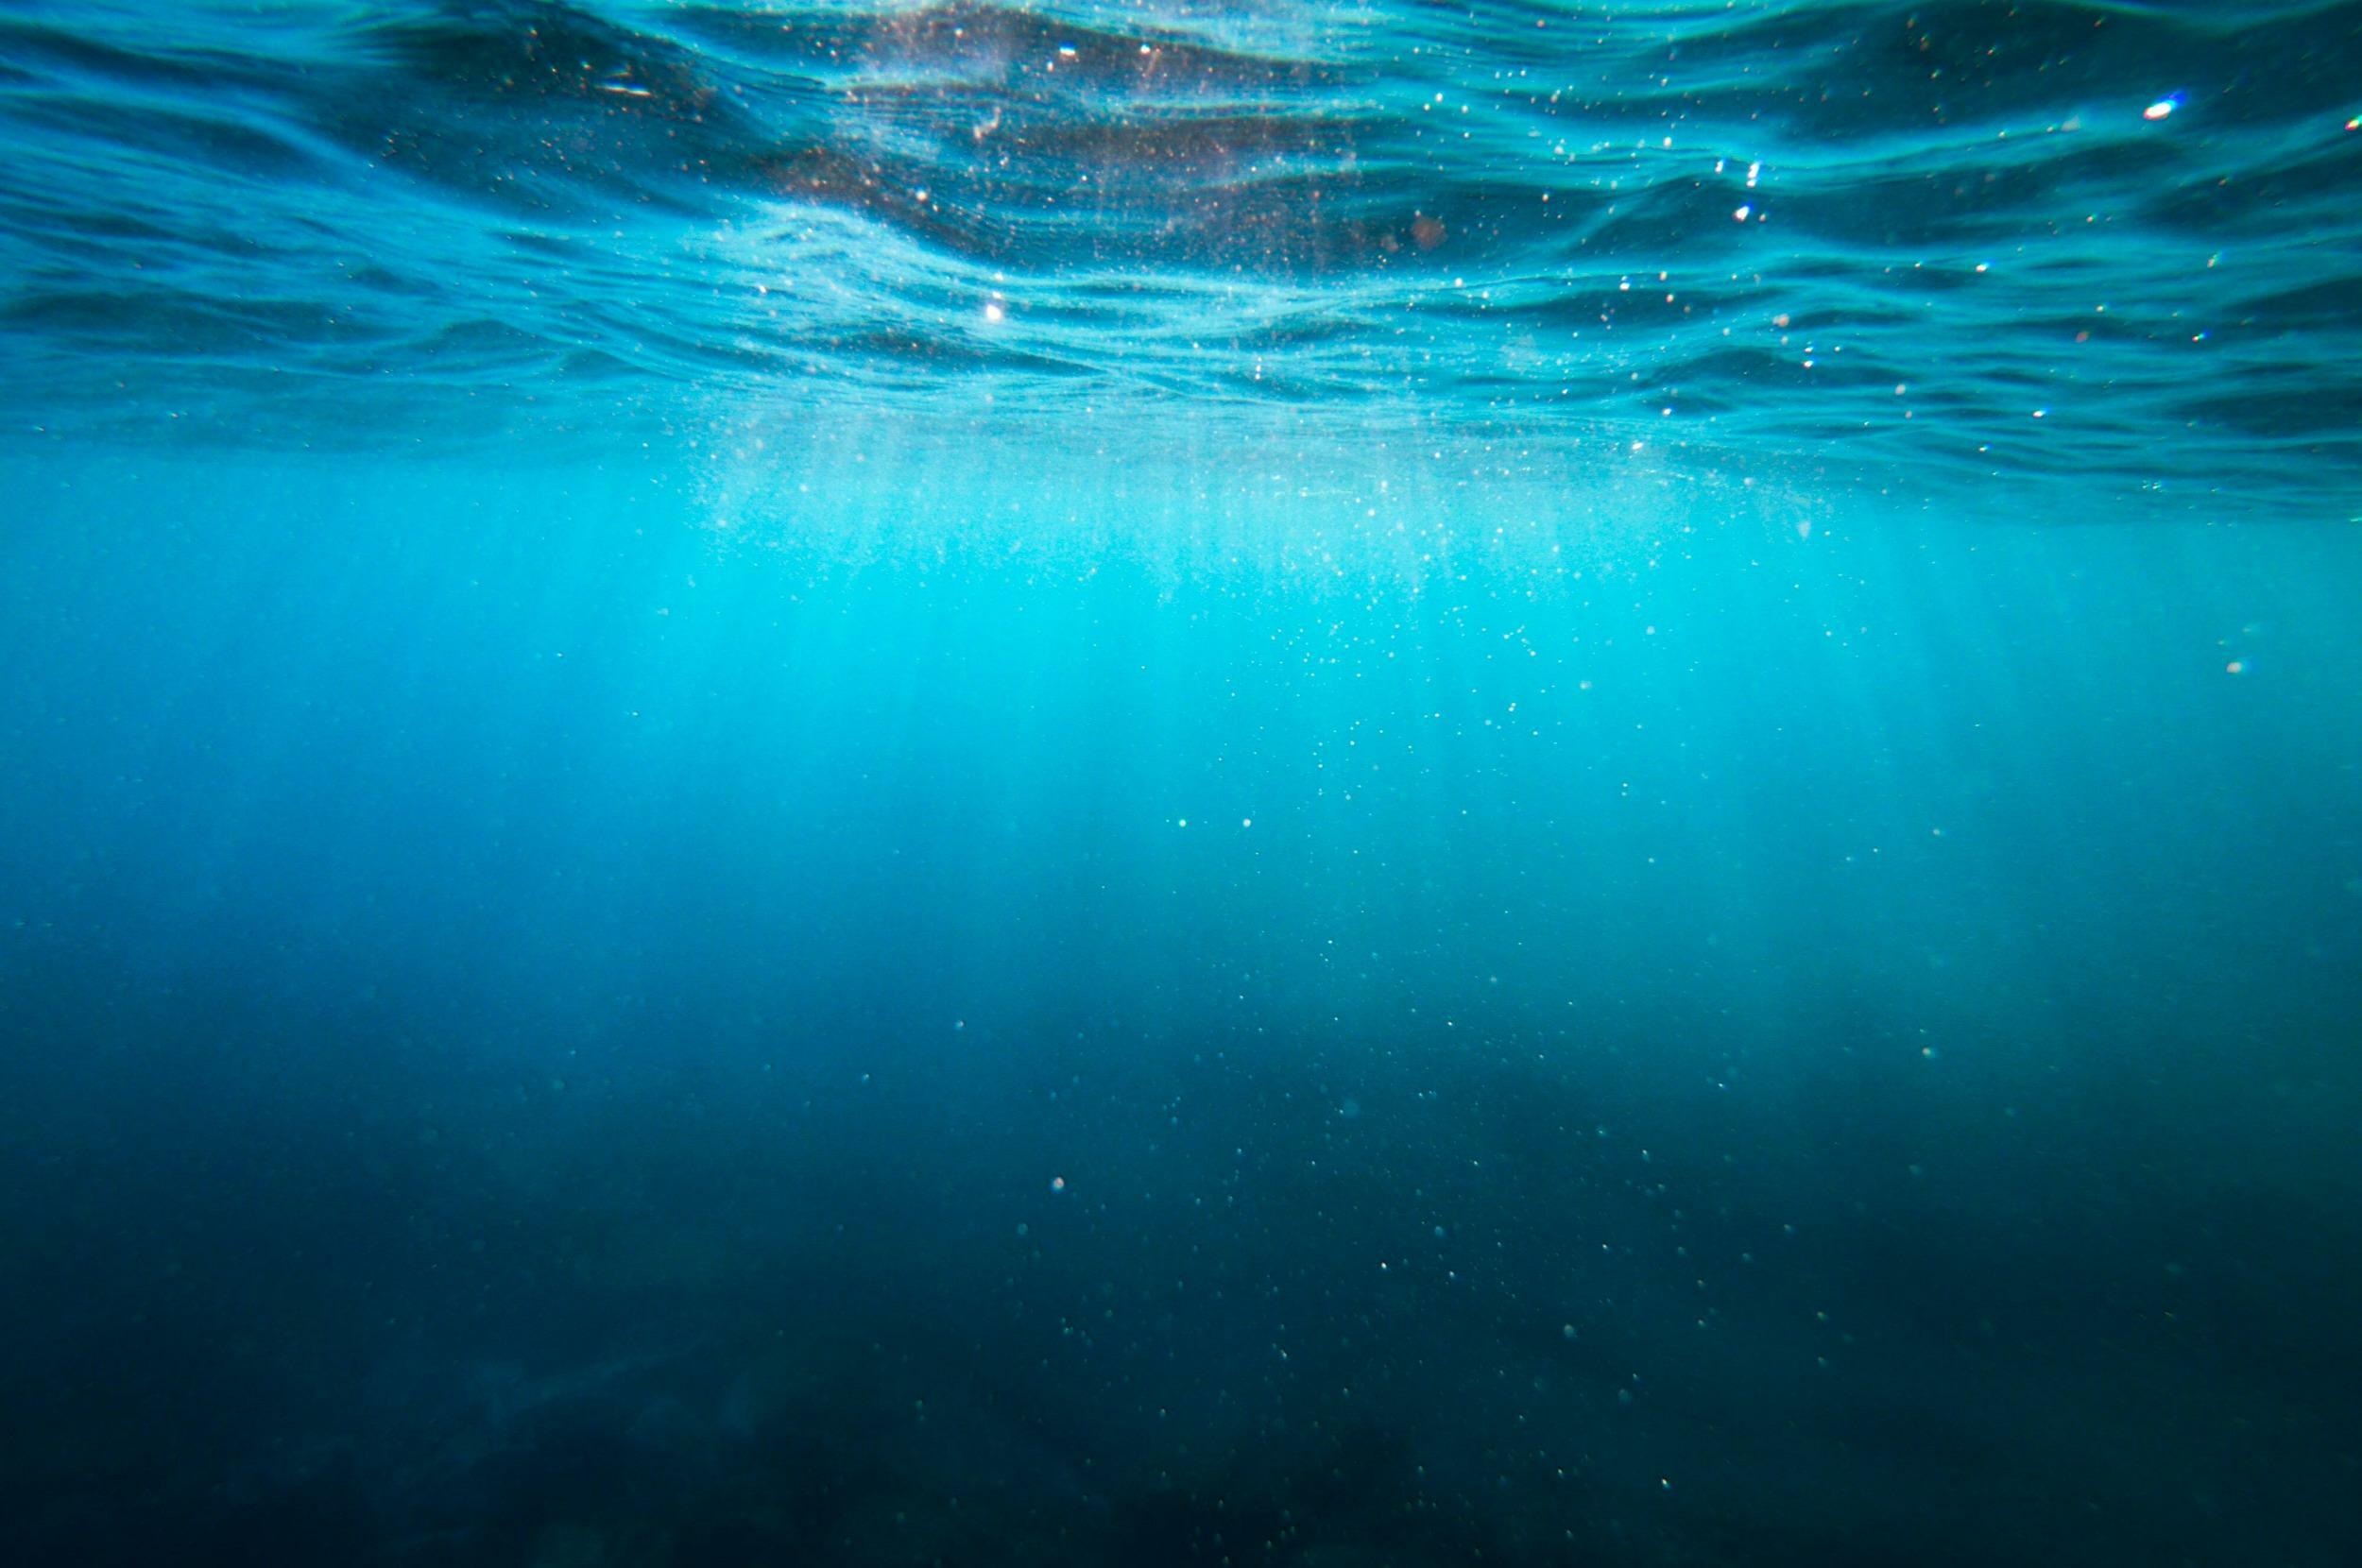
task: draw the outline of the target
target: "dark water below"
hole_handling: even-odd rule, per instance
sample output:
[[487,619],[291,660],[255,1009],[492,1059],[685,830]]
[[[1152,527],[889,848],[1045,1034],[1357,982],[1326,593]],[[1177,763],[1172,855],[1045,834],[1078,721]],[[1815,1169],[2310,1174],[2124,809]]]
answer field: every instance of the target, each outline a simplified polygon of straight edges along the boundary
[[1060,9],[0,4],[0,1560],[39,1564],[672,1565],[2340,1565],[2362,1559],[2362,1056],[2361,357],[2362,7],[1388,5]]

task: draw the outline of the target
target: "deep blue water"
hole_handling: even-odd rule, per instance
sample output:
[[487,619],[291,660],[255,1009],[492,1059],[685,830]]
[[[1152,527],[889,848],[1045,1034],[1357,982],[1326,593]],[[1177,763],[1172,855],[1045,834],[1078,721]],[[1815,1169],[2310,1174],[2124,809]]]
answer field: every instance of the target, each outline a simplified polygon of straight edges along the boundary
[[2346,1565],[2362,1556],[2362,7],[2343,5],[870,6],[0,4],[0,1561],[703,1568],[707,1565]]

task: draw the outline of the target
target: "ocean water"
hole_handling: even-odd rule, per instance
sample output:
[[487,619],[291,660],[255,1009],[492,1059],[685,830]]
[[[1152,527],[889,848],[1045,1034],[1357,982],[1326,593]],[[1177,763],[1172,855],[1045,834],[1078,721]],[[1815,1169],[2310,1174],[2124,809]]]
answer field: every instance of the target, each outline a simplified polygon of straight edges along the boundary
[[0,1561],[29,1564],[1379,1568],[1383,1565],[2347,1565],[2362,1542],[2362,6],[2259,2],[1055,5],[0,3]]

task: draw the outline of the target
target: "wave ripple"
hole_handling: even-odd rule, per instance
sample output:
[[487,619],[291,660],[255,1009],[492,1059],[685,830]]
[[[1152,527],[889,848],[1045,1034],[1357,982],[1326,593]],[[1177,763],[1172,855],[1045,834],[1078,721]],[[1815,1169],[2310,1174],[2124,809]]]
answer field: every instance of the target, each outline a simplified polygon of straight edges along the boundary
[[0,3],[0,338],[18,427],[199,419],[283,439],[540,413],[592,427],[621,407],[694,420],[747,409],[1140,406],[1190,420],[1284,404],[1307,418],[1544,431],[1628,449],[1842,457],[1927,474],[2099,474],[2137,487],[2350,487],[2362,440],[2362,6],[2316,4],[1840,3],[990,5],[322,4],[41,5]]

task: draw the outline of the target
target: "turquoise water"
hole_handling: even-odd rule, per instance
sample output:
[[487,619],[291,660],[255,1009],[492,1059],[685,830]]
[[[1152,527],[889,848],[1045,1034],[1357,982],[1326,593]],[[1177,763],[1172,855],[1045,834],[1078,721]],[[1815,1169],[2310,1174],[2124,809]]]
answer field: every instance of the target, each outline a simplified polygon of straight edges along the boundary
[[349,1564],[2343,1564],[2356,1559],[2362,1256],[2362,556],[2355,198],[2362,194],[2362,7],[1409,6],[1344,7],[0,6],[0,1499],[9,1561]]

